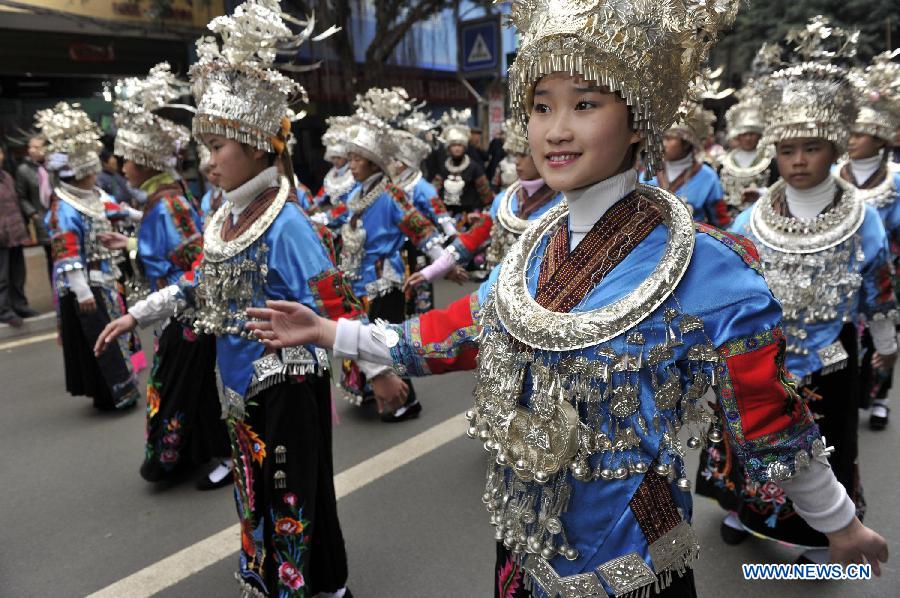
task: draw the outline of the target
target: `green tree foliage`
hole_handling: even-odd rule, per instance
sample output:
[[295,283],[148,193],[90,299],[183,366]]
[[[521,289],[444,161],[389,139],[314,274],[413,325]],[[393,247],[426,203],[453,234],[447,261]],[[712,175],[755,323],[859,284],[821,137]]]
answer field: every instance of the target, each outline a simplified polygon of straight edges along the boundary
[[724,80],[732,84],[739,84],[741,75],[746,72],[757,50],[763,42],[781,41],[789,29],[804,26],[811,17],[821,14],[829,18],[835,26],[861,30],[858,59],[866,63],[875,55],[886,50],[888,22],[890,22],[892,47],[896,48],[900,43],[900,13],[895,2],[883,0],[752,0],[738,15],[733,31],[725,36],[713,53],[713,64],[725,66]]

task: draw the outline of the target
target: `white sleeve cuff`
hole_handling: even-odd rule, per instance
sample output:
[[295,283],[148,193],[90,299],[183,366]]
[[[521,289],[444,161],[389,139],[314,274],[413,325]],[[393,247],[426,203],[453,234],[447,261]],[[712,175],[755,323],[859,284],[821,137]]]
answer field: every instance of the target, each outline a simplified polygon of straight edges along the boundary
[[346,359],[358,359],[358,346],[359,330],[362,324],[357,320],[351,320],[342,318],[338,320],[333,348],[335,357]]
[[808,468],[802,468],[791,478],[779,483],[792,502],[797,513],[814,529],[824,534],[835,532],[848,526],[855,516],[856,508],[844,487],[836,478],[831,467],[813,459]]
[[177,285],[171,285],[151,294],[144,299],[136,303],[128,309],[128,313],[132,315],[142,328],[174,316],[180,305],[179,294],[180,290]]
[[88,283],[83,269],[76,269],[66,273],[69,290],[74,293],[79,303],[92,299],[93,295]]
[[389,348],[374,338],[372,334],[372,325],[364,324],[357,320],[338,319],[333,349],[335,357],[356,360],[368,377],[369,375],[362,366],[365,361],[372,366],[378,365],[380,373],[394,364]]
[[893,318],[884,318],[877,320],[870,320],[868,323],[869,330],[872,337],[874,346],[877,352],[881,355],[890,355],[896,353],[898,349],[896,337],[895,324]]
[[451,217],[445,217],[438,220],[443,230],[444,235],[449,238],[458,235],[458,232],[456,228],[455,223]]
[[365,375],[368,380],[372,380],[379,375],[387,371],[391,371],[392,367],[388,365],[372,363],[362,359],[358,359],[356,362],[360,369]]

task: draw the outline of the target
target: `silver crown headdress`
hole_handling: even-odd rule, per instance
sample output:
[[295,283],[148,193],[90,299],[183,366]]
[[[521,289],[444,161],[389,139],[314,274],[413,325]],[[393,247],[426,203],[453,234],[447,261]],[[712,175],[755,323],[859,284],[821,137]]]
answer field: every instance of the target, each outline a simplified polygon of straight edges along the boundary
[[632,109],[635,129],[646,139],[650,169],[655,170],[661,166],[661,136],[675,121],[679,105],[721,31],[733,22],[741,0],[517,0],[512,3],[511,20],[521,35],[521,46],[509,73],[510,101],[514,115],[524,123],[531,109],[535,84],[544,76],[559,72],[575,75],[620,94]]
[[504,123],[503,129],[505,137],[503,145],[503,149],[507,154],[516,155],[530,155],[530,148],[528,142],[527,135],[519,121],[510,117]]
[[441,118],[442,134],[442,138],[447,145],[459,144],[468,145],[471,130],[468,123],[471,117],[471,110],[467,108],[462,110],[451,109],[450,111],[444,113]]
[[859,99],[859,112],[851,129],[852,132],[866,134],[885,140],[890,141],[895,131],[900,125],[900,64],[891,61],[900,54],[900,49],[892,52],[885,52],[875,57],[872,64],[865,69],[854,73],[854,79],[860,92]]
[[104,147],[100,140],[102,133],[100,129],[81,108],[79,104],[70,104],[66,102],[59,102],[54,107],[38,111],[35,115],[36,126],[47,140],[48,159],[47,164],[48,169],[58,171],[61,176],[79,179],[100,172],[101,168],[98,152]]
[[666,135],[673,135],[685,140],[696,149],[701,149],[704,140],[713,134],[716,117],[715,113],[703,107],[703,100],[708,99],[721,100],[735,93],[731,87],[721,91],[718,79],[723,69],[712,70],[702,69],[694,79],[678,109],[678,121],[666,131]]
[[172,72],[168,63],[164,62],[152,67],[147,77],[122,79],[117,83],[118,97],[115,103],[114,116],[117,128],[114,151],[125,159],[158,171],[173,171],[176,165],[178,152],[190,142],[190,131],[185,127],[153,113],[157,110],[166,107],[189,91],[187,83],[178,79]]
[[328,127],[322,138],[322,142],[325,147],[325,159],[328,160],[334,157],[347,158],[347,131],[352,122],[352,117],[348,116],[333,116],[325,120]]
[[839,154],[845,151],[849,135],[849,129],[857,114],[856,91],[848,76],[848,70],[838,64],[841,60],[854,57],[859,33],[829,26],[825,17],[813,17],[805,28],[790,31],[786,37],[791,51],[787,67],[775,72],[761,80],[761,100],[766,126],[761,144],[765,146],[793,138],[821,138],[833,143]]
[[355,153],[373,162],[387,173],[389,164],[397,153],[396,138],[391,123],[397,122],[400,117],[412,109],[407,92],[401,87],[387,88],[372,88],[357,96],[355,101],[356,111],[352,118],[352,124],[347,131],[347,149],[349,153]]
[[415,108],[412,112],[405,115],[397,122],[398,127],[394,131],[394,138],[393,143],[396,152],[395,156],[397,160],[412,168],[419,168],[421,164],[427,157],[432,150],[432,146],[421,137],[437,128],[437,122],[430,119],[421,109],[424,103]]
[[[274,65],[278,55],[295,55],[300,46],[308,40],[319,41],[337,31],[334,27],[313,38],[314,18],[302,22],[282,12],[278,0],[249,0],[236,8],[233,15],[216,17],[207,27],[222,38],[221,48],[214,37],[203,37],[197,41],[198,62],[191,67],[189,73],[198,108],[193,121],[193,133],[196,138],[204,134],[218,134],[267,152],[277,152],[287,139],[290,119],[288,109],[293,100],[306,101],[306,91],[295,81],[274,69],[299,72],[315,69],[317,64],[305,66]],[[287,23],[292,23],[304,28],[301,33],[295,35]],[[304,116],[301,112],[296,118]]]

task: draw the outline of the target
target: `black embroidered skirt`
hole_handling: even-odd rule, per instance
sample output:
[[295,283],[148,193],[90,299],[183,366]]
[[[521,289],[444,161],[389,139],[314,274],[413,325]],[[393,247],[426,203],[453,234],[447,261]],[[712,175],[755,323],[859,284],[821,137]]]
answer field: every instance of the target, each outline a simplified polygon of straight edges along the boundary
[[327,376],[306,376],[302,381],[278,383],[247,400],[245,417],[227,419],[235,464],[235,496],[241,527],[240,567],[237,576],[246,595],[274,596],[280,598],[313,596],[320,592],[335,592],[346,584],[347,566],[344,542],[338,518],[333,478],[330,381]]
[[145,459],[140,471],[142,476],[149,481],[160,480],[183,468],[207,462],[213,458],[230,456],[230,446],[226,426],[222,417],[215,376],[215,338],[209,335],[197,335],[189,328],[173,319],[160,334],[147,388]]
[[134,404],[140,395],[138,391],[128,348],[128,341],[123,337],[110,344],[100,356],[95,356],[93,350],[96,341],[104,327],[113,319],[121,315],[117,302],[109,290],[91,287],[98,308],[92,312],[87,313],[80,310],[76,296],[72,293],[64,293],[59,300],[59,319],[65,370],[66,389],[71,395],[92,397],[94,407],[100,410],[111,410],[127,408]]

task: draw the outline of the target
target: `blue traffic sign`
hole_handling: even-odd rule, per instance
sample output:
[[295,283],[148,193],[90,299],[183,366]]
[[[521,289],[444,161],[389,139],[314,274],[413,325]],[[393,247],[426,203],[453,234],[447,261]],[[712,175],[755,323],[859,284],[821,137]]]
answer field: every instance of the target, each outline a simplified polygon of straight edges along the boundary
[[458,26],[460,55],[459,57],[460,71],[465,74],[486,73],[499,71],[502,59],[502,45],[499,17],[488,17],[483,19],[461,22]]

